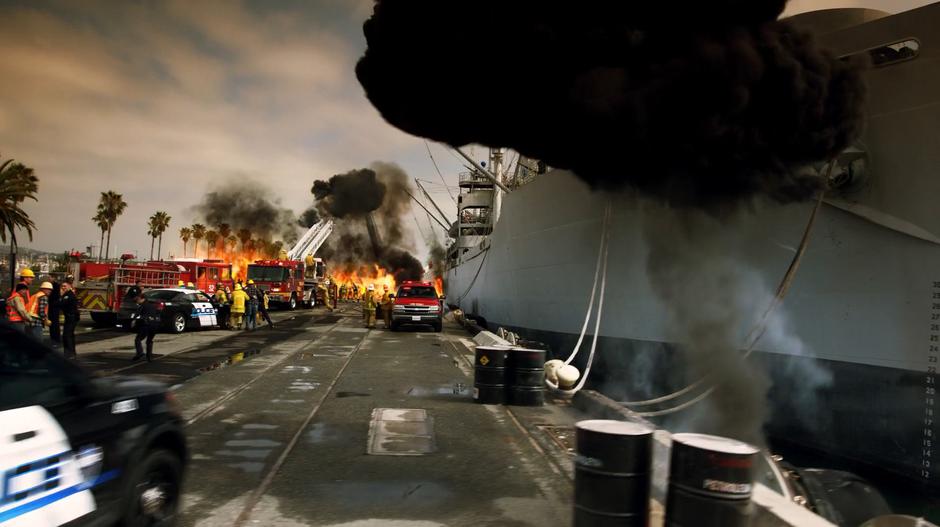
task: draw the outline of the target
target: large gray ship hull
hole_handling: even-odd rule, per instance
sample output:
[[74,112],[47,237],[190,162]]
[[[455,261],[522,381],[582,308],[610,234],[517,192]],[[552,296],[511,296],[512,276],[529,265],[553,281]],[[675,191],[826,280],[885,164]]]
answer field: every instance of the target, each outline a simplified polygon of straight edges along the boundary
[[[773,383],[768,396],[773,403],[766,431],[802,445],[829,451],[932,484],[940,475],[934,460],[933,387],[924,381],[934,369],[935,324],[940,323],[940,247],[934,243],[891,230],[825,203],[819,212],[806,253],[778,314],[786,318],[787,339],[761,338],[752,359],[765,368]],[[463,253],[460,264],[446,270],[445,283],[448,302],[486,321],[489,328],[508,327],[531,339],[548,343],[556,357],[567,358],[581,330],[595,273],[606,194],[593,192],[568,172],[552,171],[505,197],[500,221],[483,247]],[[621,400],[635,400],[665,394],[684,383],[674,373],[681,361],[676,351],[665,305],[649,285],[644,227],[665,219],[656,216],[667,212],[626,195],[614,200],[605,300],[592,385]],[[794,257],[813,204],[781,206],[769,205],[722,220],[722,251],[760,278],[767,290],[775,289]],[[582,350],[578,363],[583,365],[587,352]]]

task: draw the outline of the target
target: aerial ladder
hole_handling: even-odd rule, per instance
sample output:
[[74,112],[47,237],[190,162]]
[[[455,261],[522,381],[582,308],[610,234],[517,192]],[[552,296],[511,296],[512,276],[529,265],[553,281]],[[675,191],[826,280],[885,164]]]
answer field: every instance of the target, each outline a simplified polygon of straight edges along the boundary
[[303,260],[306,255],[311,255],[315,254],[328,238],[332,232],[334,225],[332,219],[325,219],[319,221],[308,229],[304,234],[289,250],[287,254],[289,260]]

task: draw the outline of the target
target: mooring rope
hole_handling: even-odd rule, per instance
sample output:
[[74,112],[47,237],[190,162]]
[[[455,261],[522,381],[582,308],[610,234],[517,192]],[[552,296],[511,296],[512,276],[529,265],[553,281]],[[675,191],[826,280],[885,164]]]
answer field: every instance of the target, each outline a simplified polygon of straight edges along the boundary
[[579,338],[569,357],[565,360],[565,365],[569,365],[576,357],[582,344],[593,309],[595,296],[597,292],[598,279],[600,276],[600,293],[598,301],[598,307],[591,347],[585,371],[580,377],[578,384],[573,388],[569,390],[560,389],[558,385],[546,378],[545,382],[548,387],[564,395],[572,395],[583,388],[590,373],[595,355],[597,342],[599,335],[599,327],[603,312],[603,306],[606,287],[607,266],[609,249],[610,228],[612,213],[612,203],[608,200],[605,209],[597,263],[593,285],[588,308]]

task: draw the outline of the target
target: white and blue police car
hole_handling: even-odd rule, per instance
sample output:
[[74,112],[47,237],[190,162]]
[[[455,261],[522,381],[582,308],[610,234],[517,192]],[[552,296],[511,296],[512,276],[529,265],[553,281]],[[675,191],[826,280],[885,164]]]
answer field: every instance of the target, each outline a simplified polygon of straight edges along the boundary
[[171,393],[160,383],[124,376],[96,378],[72,361],[5,324],[0,322],[0,527],[79,525],[167,526],[175,523],[187,452],[182,420]]

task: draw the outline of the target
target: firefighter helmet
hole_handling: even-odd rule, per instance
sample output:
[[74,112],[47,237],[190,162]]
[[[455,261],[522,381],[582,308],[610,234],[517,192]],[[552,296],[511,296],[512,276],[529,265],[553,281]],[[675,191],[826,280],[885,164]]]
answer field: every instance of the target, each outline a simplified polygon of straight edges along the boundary
[[20,272],[20,277],[23,278],[35,278],[35,273],[29,268],[23,268]]

